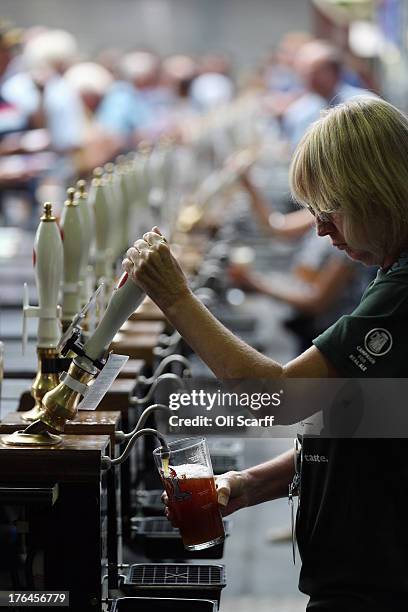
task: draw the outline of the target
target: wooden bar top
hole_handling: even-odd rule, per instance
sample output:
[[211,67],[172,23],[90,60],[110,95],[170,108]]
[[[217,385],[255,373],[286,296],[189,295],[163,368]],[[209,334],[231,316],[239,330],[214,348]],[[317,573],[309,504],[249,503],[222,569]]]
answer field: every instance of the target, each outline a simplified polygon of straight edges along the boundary
[[145,299],[134,313],[130,316],[130,320],[135,321],[167,321],[162,311],[158,307],[150,298],[146,297]]
[[109,452],[110,436],[98,435],[93,436],[67,435],[63,434],[60,445],[34,447],[12,446],[4,444],[0,436],[0,475],[1,482],[48,482],[52,481],[77,483],[82,482],[99,482],[101,471],[101,458]]
[[110,348],[112,350],[116,353],[127,355],[131,358],[136,359],[143,359],[148,365],[152,365],[154,360],[153,350],[156,346],[158,342],[158,338],[159,334],[149,334],[131,335],[120,333],[118,333],[114,338]]
[[[120,411],[123,409],[128,407],[128,397],[135,385],[135,380],[126,378],[121,379],[116,379],[98,406],[96,410],[116,410]],[[29,388],[21,396],[18,411],[23,411],[30,410],[34,405],[34,400],[32,397]]]
[[122,326],[119,331],[120,333],[137,334],[162,334],[165,330],[166,327],[164,321],[143,321],[141,320],[137,321],[131,320],[127,320]]
[[135,381],[131,379],[116,379],[109,390],[99,404],[96,411],[127,411],[129,404],[128,398],[132,392],[135,385]]
[[[98,411],[79,411],[75,419],[67,422],[64,430],[64,434],[73,435],[106,435],[110,436],[113,450],[115,443],[115,432],[121,429],[121,411]],[[5,433],[11,433],[25,428],[29,424],[22,419],[24,412],[11,412],[6,415],[0,423],[0,434]]]
[[131,379],[135,380],[141,373],[142,370],[145,365],[144,361],[140,359],[129,359],[120,372],[117,379]]

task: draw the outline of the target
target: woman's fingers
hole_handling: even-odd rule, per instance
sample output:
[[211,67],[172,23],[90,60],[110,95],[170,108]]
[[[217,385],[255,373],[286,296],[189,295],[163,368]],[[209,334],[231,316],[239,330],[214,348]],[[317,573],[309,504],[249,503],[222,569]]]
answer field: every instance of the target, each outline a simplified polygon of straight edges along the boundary
[[148,251],[149,249],[149,244],[143,239],[138,239],[134,244],[135,249],[141,254],[144,251]]
[[175,519],[174,515],[171,511],[168,505],[168,497],[166,492],[163,492],[161,496],[161,500],[165,507],[165,515],[167,519],[171,522],[172,526],[177,527],[178,527],[178,525]]
[[130,273],[134,267],[134,263],[130,259],[126,258],[122,261],[122,267],[126,272]]
[[172,305],[185,295],[189,294],[188,282],[179,264],[172,254],[166,239],[156,226],[152,231],[145,233],[142,239],[137,240],[134,244],[126,253],[122,266],[129,274],[132,280],[141,287],[160,308],[164,310]]
[[222,477],[217,478],[216,485],[217,489],[217,493],[218,503],[222,506],[227,507],[231,493],[231,486],[229,481],[226,477]]
[[143,235],[143,240],[150,246],[158,246],[161,244],[167,244],[167,241],[164,236],[155,232],[151,231],[152,232],[148,232]]

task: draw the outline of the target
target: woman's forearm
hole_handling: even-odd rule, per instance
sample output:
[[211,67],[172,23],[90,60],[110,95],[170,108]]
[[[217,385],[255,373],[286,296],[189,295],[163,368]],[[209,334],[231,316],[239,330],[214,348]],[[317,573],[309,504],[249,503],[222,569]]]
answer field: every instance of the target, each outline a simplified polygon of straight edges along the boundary
[[290,450],[275,458],[262,464],[247,469],[242,472],[247,480],[247,493],[248,505],[254,505],[275,499],[287,496],[288,492],[288,488],[293,479],[294,473],[294,451]]
[[278,378],[282,376],[284,370],[280,364],[264,356],[238,338],[221,324],[192,293],[188,292],[168,308],[163,309],[167,318],[181,334],[185,340],[195,352],[211,369],[218,379],[271,378]]

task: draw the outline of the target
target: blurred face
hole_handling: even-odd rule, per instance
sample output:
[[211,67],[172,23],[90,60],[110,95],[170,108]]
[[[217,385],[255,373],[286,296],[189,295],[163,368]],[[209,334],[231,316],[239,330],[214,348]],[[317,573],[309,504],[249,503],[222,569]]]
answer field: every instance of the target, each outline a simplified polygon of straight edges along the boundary
[[329,236],[332,241],[333,246],[340,250],[344,251],[352,260],[359,261],[368,266],[379,265],[383,267],[387,267],[393,263],[396,258],[392,255],[385,258],[381,255],[368,250],[365,234],[364,228],[361,229],[361,234],[358,239],[359,244],[357,249],[355,245],[351,246],[347,241],[345,237],[344,224],[344,214],[340,212],[324,213],[315,215],[317,235],[322,236]]
[[309,58],[309,59],[299,63],[298,66],[298,72],[305,85],[308,90],[321,96],[329,100],[335,92],[339,78],[338,72],[336,68],[333,64],[322,58],[317,58],[313,59]]
[[85,106],[92,112],[95,112],[101,101],[102,97],[98,94],[91,92],[82,92],[81,97]]

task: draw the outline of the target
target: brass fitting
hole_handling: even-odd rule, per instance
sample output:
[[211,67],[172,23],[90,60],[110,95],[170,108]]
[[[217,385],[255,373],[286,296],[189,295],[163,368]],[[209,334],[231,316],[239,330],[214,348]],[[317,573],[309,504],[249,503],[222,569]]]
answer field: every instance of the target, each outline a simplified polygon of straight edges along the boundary
[[[79,392],[72,389],[62,381],[57,387],[45,395],[42,402],[43,409],[39,417],[43,423],[52,429],[63,433],[66,421],[74,419],[77,413],[77,406],[80,400],[81,396]],[[81,383],[86,384],[95,376],[72,362],[68,370],[68,374],[74,379]]]

